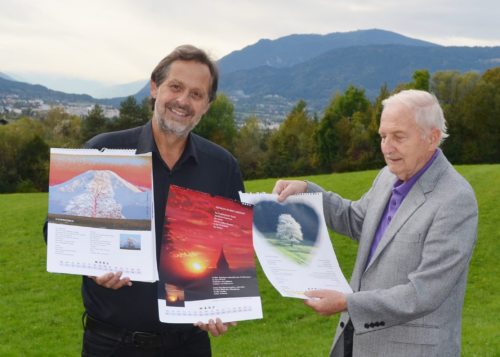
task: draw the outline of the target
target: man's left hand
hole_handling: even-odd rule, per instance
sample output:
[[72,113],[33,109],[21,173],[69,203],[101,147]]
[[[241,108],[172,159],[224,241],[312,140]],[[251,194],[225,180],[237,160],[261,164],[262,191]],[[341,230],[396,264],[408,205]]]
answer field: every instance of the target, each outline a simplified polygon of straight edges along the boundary
[[310,307],[314,310],[321,315],[328,316],[337,313],[342,312],[347,310],[347,299],[345,294],[337,291],[331,290],[315,290],[311,291],[305,292],[305,294],[309,299],[304,301],[305,304]]
[[221,319],[217,317],[216,321],[210,319],[207,325],[201,322],[195,323],[194,325],[205,331],[209,332],[212,336],[216,337],[225,334],[228,330],[229,326],[236,326],[237,322],[222,323]]

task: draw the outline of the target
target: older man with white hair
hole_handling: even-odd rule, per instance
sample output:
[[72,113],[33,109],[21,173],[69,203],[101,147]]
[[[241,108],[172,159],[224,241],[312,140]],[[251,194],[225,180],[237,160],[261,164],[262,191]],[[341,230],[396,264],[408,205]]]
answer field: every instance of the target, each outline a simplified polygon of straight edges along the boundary
[[477,236],[478,208],[473,190],[463,177],[455,170],[438,147],[446,136],[446,124],[441,107],[434,95],[424,91],[405,90],[384,100],[379,130],[382,150],[387,166],[380,171],[369,190],[357,201],[347,200],[310,182],[278,180],[273,190],[281,201],[290,195],[305,192],[323,192],[324,216],[329,227],[336,232],[350,237],[358,242],[358,253],[350,283],[354,293],[346,294],[331,290],[321,290],[308,293],[309,299],[304,302],[321,315],[341,314],[330,356],[459,356],[461,344],[461,315],[464,299],[468,267]]

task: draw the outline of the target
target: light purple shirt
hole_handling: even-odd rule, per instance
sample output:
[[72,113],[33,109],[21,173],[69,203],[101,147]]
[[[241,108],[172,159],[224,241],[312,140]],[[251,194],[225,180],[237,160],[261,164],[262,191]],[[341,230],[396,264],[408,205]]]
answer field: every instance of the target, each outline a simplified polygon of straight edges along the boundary
[[421,177],[434,161],[441,150],[438,148],[428,162],[413,176],[409,180],[405,182],[399,179],[394,183],[391,196],[386,206],[373,240],[369,256],[368,255],[367,266],[370,261],[385,231],[405,198],[418,179]]

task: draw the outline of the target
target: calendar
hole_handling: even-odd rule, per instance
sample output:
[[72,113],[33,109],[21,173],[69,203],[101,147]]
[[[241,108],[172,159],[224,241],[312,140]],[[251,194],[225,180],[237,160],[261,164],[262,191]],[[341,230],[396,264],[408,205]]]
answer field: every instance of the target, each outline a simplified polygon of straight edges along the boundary
[[156,243],[154,229],[151,153],[137,155],[131,150],[60,149],[52,148],[50,154],[49,199],[47,233],[47,272],[99,276],[109,272],[122,272],[122,276],[135,281],[153,282],[158,280],[156,260]]
[[167,202],[159,268],[158,305],[160,321],[168,323],[193,323],[200,322],[207,323],[211,319],[219,318],[224,322],[257,319],[262,318],[262,310],[256,276],[255,262],[252,239],[252,206],[222,197],[171,185]]
[[353,292],[341,270],[330,239],[323,214],[322,193],[306,193],[289,196],[284,202],[278,202],[276,194],[256,193],[240,193],[241,200],[253,205],[253,239],[255,252],[265,274],[270,282],[282,296],[304,299],[308,299],[304,293],[311,290],[326,289],[336,290],[345,293]]

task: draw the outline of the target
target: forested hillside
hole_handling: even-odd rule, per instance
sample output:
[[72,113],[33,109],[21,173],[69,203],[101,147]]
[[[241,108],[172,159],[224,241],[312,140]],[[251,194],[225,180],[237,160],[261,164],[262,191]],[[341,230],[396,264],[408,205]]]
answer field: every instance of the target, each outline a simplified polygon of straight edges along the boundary
[[[319,116],[309,111],[307,101],[298,100],[278,127],[268,127],[259,116],[249,116],[242,125],[237,125],[233,102],[226,95],[220,94],[195,130],[199,134],[229,149],[238,159],[245,179],[290,176],[381,168],[384,164],[380,153],[378,129],[382,100],[391,94],[386,85],[381,85],[376,100],[369,100],[364,89],[350,85],[344,92],[337,92],[324,109],[324,114]],[[151,118],[151,110],[147,101],[139,103],[131,96],[120,104],[120,115],[112,119],[105,118],[102,110],[98,105],[84,118],[68,114],[58,107],[41,118],[23,117],[0,127],[0,192],[47,191],[49,159],[49,147],[78,147],[91,137],[101,132],[128,128],[143,124]],[[452,71],[437,72],[431,76],[427,70],[414,71],[412,82],[399,84],[392,93],[409,87],[433,91],[442,104],[448,124],[450,137],[442,145],[443,150],[453,164],[488,163],[500,163],[500,66],[487,71],[482,75],[476,72],[463,73]]]

